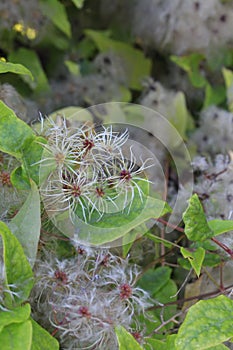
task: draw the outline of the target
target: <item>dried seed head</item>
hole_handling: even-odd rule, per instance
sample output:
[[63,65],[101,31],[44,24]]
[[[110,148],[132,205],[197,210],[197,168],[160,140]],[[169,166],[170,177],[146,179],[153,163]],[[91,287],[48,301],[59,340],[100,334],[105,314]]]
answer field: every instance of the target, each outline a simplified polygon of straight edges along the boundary
[[103,197],[105,193],[103,189],[104,188],[96,187],[96,193],[99,197]]
[[125,283],[121,285],[120,288],[120,298],[123,299],[127,299],[131,297],[132,293],[132,289],[130,285],[126,283]]
[[68,282],[68,277],[66,273],[60,270],[57,270],[54,272],[54,276],[56,279],[57,280],[63,284],[67,284]]
[[78,309],[78,313],[83,317],[90,318],[91,316],[91,314],[86,306],[82,306]]
[[5,171],[2,171],[0,174],[0,181],[4,187],[5,186],[12,187],[12,185],[10,177],[10,173]]
[[131,333],[131,334],[135,339],[139,344],[142,340],[142,336],[140,332],[136,331],[134,332]]
[[130,181],[132,177],[132,176],[128,170],[123,169],[120,173],[120,178],[123,180]]
[[94,141],[90,139],[85,139],[83,142],[83,146],[86,151],[90,151],[94,146]]

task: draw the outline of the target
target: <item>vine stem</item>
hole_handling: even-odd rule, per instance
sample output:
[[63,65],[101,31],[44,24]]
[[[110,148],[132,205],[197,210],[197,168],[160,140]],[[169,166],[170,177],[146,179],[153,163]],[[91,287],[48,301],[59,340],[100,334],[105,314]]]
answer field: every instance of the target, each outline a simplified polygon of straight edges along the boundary
[[233,250],[232,250],[223,243],[219,241],[216,239],[214,238],[216,237],[212,237],[211,240],[214,242],[220,247],[227,253],[230,255],[231,259],[233,259]]
[[187,298],[180,299],[175,301],[172,301],[162,305],[156,305],[149,308],[146,310],[150,310],[149,311],[172,305],[178,305],[189,301],[196,300],[200,300],[204,299],[208,297],[213,297],[226,293],[229,289],[233,289],[233,284],[230,285],[224,288],[224,291],[218,289],[218,290],[211,292],[205,293]]
[[[233,259],[233,250],[232,250],[223,243],[219,241],[214,237],[212,237],[211,240],[215,243],[221,248],[228,254],[230,255],[231,259]],[[159,222],[182,233],[185,233],[185,231],[184,229],[180,227],[169,223],[166,220],[159,218],[157,219],[155,219]]]
[[[167,199],[168,186],[169,176],[169,161],[168,156],[165,162],[165,187],[163,195],[163,200],[166,201]],[[165,226],[163,226],[160,231],[160,235],[162,240],[165,240]],[[161,256],[164,256],[165,252],[165,246],[162,242],[161,244]],[[161,263],[162,266],[166,265],[165,264],[165,260],[166,259],[162,258]]]
[[167,221],[161,218],[159,218],[155,220],[169,227],[174,229],[175,230],[180,231],[178,232],[184,233],[184,229],[180,227],[167,222]]
[[150,337],[149,338],[151,337],[156,333],[162,328],[171,322],[178,323],[180,323],[175,319],[178,317],[182,315],[183,315],[184,312],[182,311],[178,313],[173,316],[167,320],[165,321],[163,320],[161,324],[155,329],[146,337]]

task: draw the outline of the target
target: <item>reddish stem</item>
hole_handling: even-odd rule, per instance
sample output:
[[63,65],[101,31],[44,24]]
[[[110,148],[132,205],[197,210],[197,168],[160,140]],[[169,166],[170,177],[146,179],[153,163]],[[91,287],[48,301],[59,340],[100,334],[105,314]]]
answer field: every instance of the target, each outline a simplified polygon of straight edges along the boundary
[[169,227],[174,229],[175,230],[180,231],[178,232],[184,233],[184,229],[175,225],[169,223],[165,220],[161,218],[156,219],[157,221]]
[[[214,237],[212,237],[211,240],[217,244],[220,247],[228,254],[230,255],[231,259],[233,259],[233,250],[232,250],[223,243],[219,241]],[[157,221],[182,233],[186,232],[185,231],[184,229],[175,225],[169,223],[165,220],[161,218],[158,218]]]
[[219,241],[214,237],[213,237],[210,239],[214,242],[220,247],[227,253],[230,255],[231,259],[233,259],[233,250],[232,250],[223,243]]
[[172,305],[177,305],[182,304],[189,301],[196,300],[200,300],[204,299],[208,297],[214,297],[218,295],[224,294],[228,290],[233,288],[233,285],[228,285],[230,286],[225,287],[223,291],[222,290],[218,290],[211,292],[205,293],[187,298],[180,299],[175,301],[172,301],[162,305],[156,305],[149,308],[146,310],[153,310]]
[[53,332],[51,334],[52,337],[54,337],[58,331],[58,328],[55,328]]

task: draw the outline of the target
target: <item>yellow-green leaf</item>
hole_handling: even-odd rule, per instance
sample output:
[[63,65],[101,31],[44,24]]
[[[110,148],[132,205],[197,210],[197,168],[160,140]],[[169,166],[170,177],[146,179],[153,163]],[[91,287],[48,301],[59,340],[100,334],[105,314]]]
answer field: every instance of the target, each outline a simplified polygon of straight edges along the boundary
[[205,58],[202,54],[196,53],[195,53],[185,56],[171,56],[171,60],[175,63],[180,67],[186,71],[193,86],[199,88],[205,86],[206,82],[207,82],[204,76],[201,74],[200,69],[200,64]]
[[208,221],[209,228],[210,227],[214,234],[214,236],[219,235],[226,232],[233,230],[233,220],[227,220],[216,219]]
[[117,326],[115,329],[116,334],[118,341],[119,346],[119,350],[143,350],[143,349],[131,334],[127,332],[125,328],[121,326]]
[[195,241],[202,241],[206,240],[206,239],[214,236],[213,232],[209,226],[208,225],[206,217],[201,203],[196,193],[190,198],[189,203],[188,209],[184,212],[183,216],[183,220],[185,224],[185,233],[190,240]]
[[32,319],[31,318],[33,332],[32,341],[32,346],[30,350],[59,350],[59,344],[57,340],[52,336],[43,328],[36,322]]
[[30,318],[31,309],[30,305],[27,303],[26,305],[20,306],[9,311],[6,311],[0,312],[0,332],[2,331],[3,327],[13,323],[21,323],[25,321]]
[[14,112],[1,101],[0,102],[0,149],[1,151],[12,155],[16,157],[20,158],[25,147],[32,141],[35,136],[31,128],[24,122],[17,117]]
[[176,350],[197,350],[208,349],[219,345],[233,336],[232,318],[233,300],[225,296],[222,295],[215,298],[207,300],[203,300],[198,302],[190,308],[183,323],[179,329],[176,341],[175,340]]
[[[17,294],[14,300],[15,305],[20,304],[25,301],[28,297],[30,293],[31,289],[33,285],[33,273],[30,266],[28,261],[25,255],[22,247],[15,236],[11,232],[4,222],[0,222],[0,235],[2,236],[3,244],[3,252],[4,262],[6,274],[6,285],[14,285],[14,290]],[[11,300],[9,307],[11,307],[12,302]]]
[[4,350],[31,350],[32,334],[32,328],[31,321],[27,321],[22,323],[16,324],[18,323],[13,323],[5,327],[4,328],[0,334],[0,339],[1,349]]
[[31,190],[25,202],[15,217],[11,221],[9,224],[11,230],[17,238],[21,244],[24,250],[24,252],[29,260],[31,266],[33,266],[36,258],[37,251],[40,234],[41,221],[40,210],[40,197],[38,189],[35,183],[31,179]]
[[83,7],[84,3],[85,0],[72,0],[73,4],[79,9],[81,9]]
[[218,105],[222,103],[226,98],[226,91],[224,86],[212,86],[208,83],[207,82],[205,89],[205,98],[203,108],[206,108],[211,105]]
[[67,68],[71,74],[75,76],[79,76],[80,74],[80,68],[78,64],[77,63],[70,60],[65,60],[65,62],[64,62]]
[[28,69],[24,66],[22,64],[7,62],[0,61],[0,73],[12,73],[24,75],[28,75],[32,80],[34,79],[32,74],[29,69]]
[[192,252],[182,247],[181,247],[180,251],[184,258],[187,258],[191,265],[195,271],[198,277],[199,277],[201,270],[202,265],[204,260],[205,254],[205,249],[201,248],[203,247],[198,247],[196,251]]
[[22,77],[35,93],[42,93],[48,92],[50,88],[49,85],[47,77],[42,66],[39,58],[37,54],[34,50],[28,49],[22,47],[16,51],[12,52],[9,56],[9,60],[16,63],[20,63],[27,67],[32,73],[34,77],[34,81],[29,80],[27,76],[22,76]]
[[224,68],[222,70],[224,78],[227,91],[227,97],[228,107],[230,112],[233,112],[233,72],[231,70]]
[[116,240],[123,237],[138,226],[153,218],[157,218],[164,215],[165,213],[170,212],[170,208],[164,201],[150,197],[147,198],[143,207],[139,199],[135,197],[135,203],[132,204],[130,213],[122,216],[122,212],[116,213],[116,215],[112,214],[105,214],[101,220],[92,224],[87,224],[82,220],[77,217],[74,227],[70,227],[68,231],[67,228],[70,221],[68,211],[58,215],[55,219],[55,223],[59,230],[65,234],[69,232],[69,235],[76,232],[76,227],[80,241],[94,245],[102,245]]
[[71,28],[69,20],[66,11],[65,5],[60,2],[61,1],[55,0],[40,0],[39,2],[43,13],[46,16],[51,20],[53,24],[69,37],[71,37]]

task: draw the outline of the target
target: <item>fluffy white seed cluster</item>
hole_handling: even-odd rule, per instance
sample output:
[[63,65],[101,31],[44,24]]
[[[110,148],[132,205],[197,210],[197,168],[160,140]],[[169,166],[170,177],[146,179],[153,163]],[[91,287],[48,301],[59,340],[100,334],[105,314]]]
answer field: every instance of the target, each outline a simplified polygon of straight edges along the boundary
[[127,68],[123,59],[118,55],[112,51],[108,51],[108,52],[98,54],[95,59],[94,61],[94,65],[98,71],[100,73],[104,76],[108,77],[122,85],[126,85],[127,81]]
[[206,213],[209,218],[219,218],[232,220],[233,216],[233,160],[227,155],[218,154],[215,158],[214,162],[201,156],[196,157],[193,162],[194,169],[200,172],[196,176],[196,183],[194,189],[202,200]]
[[145,85],[145,89],[140,99],[140,104],[146,107],[156,110],[169,120],[173,121],[177,118],[176,114],[175,105],[175,101],[181,93],[176,91],[167,89],[159,82],[155,81],[151,78],[143,84]]
[[196,131],[192,137],[193,140],[198,147],[198,151],[202,153],[204,152],[210,154],[215,155],[219,153],[224,153],[225,155],[228,151],[233,150],[233,114],[225,110],[219,108],[215,106],[211,106],[205,110],[201,114],[200,123],[200,127]]
[[160,82],[154,81],[151,77],[148,80],[144,82],[145,88],[139,101],[141,105],[149,108],[161,113],[163,117],[167,118],[170,123],[176,128],[182,137],[184,137],[186,129],[191,125],[191,118],[186,106],[185,94],[181,91],[177,91],[165,88]]
[[112,212],[121,211],[127,208],[128,214],[132,205],[136,192],[142,201],[144,194],[139,182],[148,182],[144,173],[146,169],[152,166],[149,158],[145,161],[137,160],[131,146],[129,159],[126,159],[123,152],[123,148],[127,143],[129,135],[127,130],[121,133],[113,131],[112,126],[107,127],[101,126],[97,131],[92,124],[85,124],[77,128],[72,128],[67,126],[68,122],[60,117],[60,124],[51,121],[51,125],[46,133],[48,141],[47,145],[43,145],[45,149],[43,156],[40,162],[41,166],[41,174],[46,169],[50,170],[48,176],[41,187],[41,192],[47,212],[52,212],[57,213],[68,210],[73,223],[77,214],[81,218],[86,222],[90,221],[94,214],[94,220],[100,220],[104,214],[110,210]]
[[111,77],[111,75],[103,74],[102,73],[103,68],[101,68],[101,73],[95,72],[97,73],[90,74],[83,76],[77,76],[67,75],[65,80],[61,80],[59,81],[55,80],[51,82],[52,91],[52,95],[49,101],[42,101],[44,106],[43,106],[46,111],[53,111],[60,108],[73,105],[75,100],[75,104],[81,106],[93,105],[113,101],[122,101],[124,98],[121,88],[120,84]]
[[[203,206],[208,219],[214,219],[233,220],[233,158],[231,152],[231,156],[219,154],[215,157],[214,162],[201,156],[196,157],[193,162],[194,169],[197,171],[196,179],[196,183],[194,187],[194,190],[202,201]],[[232,231],[225,234],[218,236],[218,239],[232,249],[233,248]]]
[[207,54],[207,55],[216,50],[217,48],[232,44],[232,38],[231,33],[233,29],[233,8],[231,2],[222,2],[218,0],[208,0],[204,1],[192,0],[188,0],[184,1],[180,0],[148,0],[142,1],[138,0],[131,10],[133,11],[133,31],[136,36],[142,40],[142,44],[159,50],[166,51],[176,54],[186,54],[192,51],[200,51]]
[[103,53],[99,53],[94,59],[91,72],[85,75],[79,76],[74,75],[64,72],[65,80],[62,76],[60,80],[51,80],[51,98],[47,101],[41,101],[46,112],[51,112],[60,108],[73,105],[75,100],[75,105],[83,106],[92,105],[114,101],[125,101],[125,94],[129,93],[127,89],[127,68],[124,61],[119,54],[110,51]]
[[37,282],[32,292],[33,316],[37,321],[59,339],[62,349],[93,349],[114,350],[118,349],[117,341],[114,329],[117,325],[122,325],[130,332],[139,335],[142,327],[137,320],[138,315],[145,315],[145,310],[153,304],[148,293],[135,285],[139,272],[137,266],[128,264],[128,261],[113,255],[108,250],[97,251],[87,248],[76,246],[78,255],[72,258],[60,261],[51,255],[44,260],[38,261],[35,272]]

